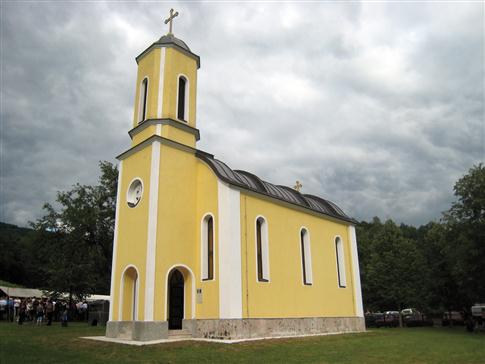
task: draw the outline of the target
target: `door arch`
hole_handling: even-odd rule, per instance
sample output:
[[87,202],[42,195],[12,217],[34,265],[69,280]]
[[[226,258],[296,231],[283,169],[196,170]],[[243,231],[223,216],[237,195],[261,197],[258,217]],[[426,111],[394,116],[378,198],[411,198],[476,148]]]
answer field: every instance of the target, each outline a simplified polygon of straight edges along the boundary
[[184,317],[184,306],[185,282],[183,274],[177,269],[173,269],[169,276],[168,283],[169,290],[168,295],[168,322],[170,330],[175,330],[182,329],[182,321]]

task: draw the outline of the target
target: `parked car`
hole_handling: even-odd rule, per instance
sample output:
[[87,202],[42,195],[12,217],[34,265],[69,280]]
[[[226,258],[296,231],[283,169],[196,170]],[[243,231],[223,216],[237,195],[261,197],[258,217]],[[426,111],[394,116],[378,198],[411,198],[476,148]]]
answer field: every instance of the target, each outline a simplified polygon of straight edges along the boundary
[[[399,312],[395,311],[387,311],[383,313],[378,312],[378,313],[371,314],[367,315],[369,316],[366,320],[366,326],[369,327],[395,327],[399,326]],[[369,323],[369,326],[367,326],[367,323]]]
[[442,320],[442,326],[447,326],[464,325],[465,323],[464,315],[460,312],[456,311],[448,311],[443,313]]
[[374,313],[367,313],[364,315],[365,319],[365,324],[366,328],[378,327],[376,325],[376,318]]
[[428,317],[424,314],[414,308],[409,308],[401,311],[401,313],[403,321],[403,325],[408,326],[406,327],[425,326],[433,326],[433,320]]

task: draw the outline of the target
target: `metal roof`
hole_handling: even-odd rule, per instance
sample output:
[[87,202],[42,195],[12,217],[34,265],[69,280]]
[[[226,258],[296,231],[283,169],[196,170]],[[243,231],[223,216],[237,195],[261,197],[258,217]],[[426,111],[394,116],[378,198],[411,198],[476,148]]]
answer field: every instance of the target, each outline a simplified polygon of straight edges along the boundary
[[329,216],[352,223],[357,223],[354,219],[345,214],[335,203],[317,196],[307,194],[303,194],[290,187],[280,185],[276,185],[262,180],[254,174],[240,170],[233,170],[223,162],[214,158],[212,155],[198,150],[195,155],[207,164],[221,180],[227,183],[241,188],[259,193],[295,205]]
[[174,44],[181,48],[185,49],[186,51],[191,52],[190,48],[189,48],[185,42],[171,34],[166,34],[168,35],[163,35],[156,43],[166,45],[170,44]]
[[12,297],[19,297],[21,298],[34,297],[38,298],[45,297],[45,295],[42,291],[37,289],[23,288],[12,287],[0,286],[0,292],[4,292],[0,295],[6,295]]
[[167,48],[172,47],[177,49],[188,56],[194,59],[197,63],[197,67],[200,68],[200,57],[191,51],[187,44],[183,41],[172,34],[166,34],[143,51],[140,55],[136,57],[137,64],[141,58],[145,55],[152,49],[158,47],[162,48],[163,47]]

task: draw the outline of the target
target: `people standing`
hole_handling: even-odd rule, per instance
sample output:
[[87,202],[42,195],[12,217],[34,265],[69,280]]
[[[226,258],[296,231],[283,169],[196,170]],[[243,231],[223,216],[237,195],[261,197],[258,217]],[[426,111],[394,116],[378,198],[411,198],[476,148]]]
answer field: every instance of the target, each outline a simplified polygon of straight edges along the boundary
[[54,311],[54,305],[52,301],[52,299],[49,299],[46,304],[46,310],[45,308],[47,319],[47,326],[51,326],[52,322],[53,315]]
[[19,309],[19,315],[18,324],[21,325],[22,325],[24,321],[26,316],[27,306],[26,300],[25,299],[21,301]]
[[41,302],[39,302],[37,306],[36,313],[37,311],[36,318],[36,322],[39,327],[42,323],[43,318],[44,314],[44,310],[43,306]]

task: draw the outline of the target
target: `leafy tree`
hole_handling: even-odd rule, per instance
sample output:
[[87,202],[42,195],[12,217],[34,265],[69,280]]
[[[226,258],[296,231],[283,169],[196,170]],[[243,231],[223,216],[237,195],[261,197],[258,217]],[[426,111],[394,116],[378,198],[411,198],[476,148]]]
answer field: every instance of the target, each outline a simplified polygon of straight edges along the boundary
[[427,294],[426,284],[428,273],[424,258],[415,241],[405,237],[400,227],[391,220],[382,223],[375,217],[372,223],[361,223],[358,228],[359,240],[359,254],[361,258],[361,275],[364,301],[366,308],[373,310],[390,309],[400,310],[409,306],[422,307]]
[[32,224],[35,231],[34,245],[36,246],[35,253],[35,260],[43,263],[38,265],[38,272],[45,278],[43,288],[56,292],[68,292],[72,295],[82,296],[94,293],[109,293],[109,288],[116,199],[117,174],[117,168],[108,162],[100,162],[101,175],[99,185],[92,186],[76,184],[71,191],[63,192],[58,192],[56,200],[61,207],[57,210],[47,202],[44,206],[47,214],[36,222]]
[[470,169],[468,173],[456,182],[454,192],[457,199],[448,212],[444,214],[443,220],[446,227],[446,238],[448,242],[446,249],[452,277],[456,283],[460,300],[455,304],[468,307],[475,302],[485,301],[485,286],[484,282],[485,274],[485,168],[482,163]]

